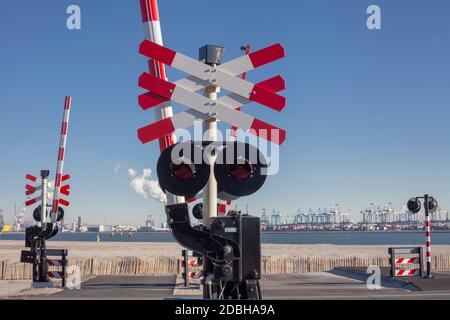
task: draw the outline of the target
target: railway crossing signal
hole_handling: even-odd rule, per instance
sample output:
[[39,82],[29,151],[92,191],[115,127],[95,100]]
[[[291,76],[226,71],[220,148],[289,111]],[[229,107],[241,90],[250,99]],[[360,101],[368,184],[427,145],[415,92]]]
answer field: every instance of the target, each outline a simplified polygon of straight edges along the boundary
[[[154,109],[157,121],[138,130],[138,137],[143,144],[159,139],[161,154],[156,168],[161,188],[168,196],[166,211],[170,228],[175,239],[186,248],[204,257],[204,298],[209,299],[262,299],[259,284],[261,273],[260,219],[237,212],[218,217],[217,212],[225,211],[226,205],[219,202],[224,200],[228,205],[231,200],[256,192],[265,182],[267,164],[259,149],[257,159],[252,158],[250,145],[236,141],[234,132],[238,129],[248,132],[268,141],[280,145],[286,140],[285,130],[240,111],[242,106],[255,102],[278,112],[283,111],[287,99],[277,93],[285,89],[285,81],[280,75],[255,84],[246,80],[245,73],[285,57],[284,49],[279,43],[251,53],[248,45],[245,49],[246,55],[222,64],[223,47],[207,45],[200,49],[200,61],[189,57],[163,46],[156,0],[140,0],[146,39],[140,45],[139,52],[148,58],[150,70],[139,77],[139,86],[148,91],[139,96],[138,103],[143,110]],[[204,141],[187,141],[177,144],[174,134],[177,129],[185,129],[195,124],[196,120],[203,120]],[[230,124],[233,132],[230,143],[217,141],[217,120]],[[194,209],[195,218],[203,220],[203,225],[193,226],[190,222],[188,204],[199,198],[203,188],[203,202],[196,205]],[[165,70],[165,64],[187,74],[186,78],[169,83]],[[244,151],[223,164],[218,158],[229,150],[234,150],[236,146],[242,146]],[[171,107],[171,101],[187,106],[187,110],[173,115]],[[184,147],[188,150],[199,150],[204,157],[200,161],[185,154]],[[229,94],[219,97],[220,88],[225,89]],[[182,154],[177,154],[176,147],[184,145]],[[181,196],[175,202],[169,196]]]
[[[52,196],[51,196],[53,189],[48,186],[47,176],[46,178],[41,179],[41,184],[36,186],[31,185],[26,183],[25,189],[25,193],[28,198],[35,194],[37,191],[42,191],[44,187],[47,191],[45,195],[41,192],[41,194],[34,198],[29,199],[25,202],[25,206],[29,207],[38,204],[38,202],[41,202],[40,208],[41,207],[44,195],[46,197],[45,202],[48,203],[48,200],[52,200]],[[59,187],[59,193],[66,196],[70,195],[70,184],[65,184]],[[68,200],[61,198],[58,199],[58,204],[67,207],[71,206]],[[32,182],[37,182],[38,179],[34,176],[30,174],[26,174],[26,179]],[[67,174],[62,176],[61,181],[62,183],[70,179],[70,175]],[[58,208],[58,217],[62,216],[60,215],[61,210]]]
[[[25,193],[28,199],[25,203],[26,207],[34,206],[40,203],[33,212],[33,218],[41,225],[36,225],[26,228],[25,237],[25,246],[32,249],[28,251],[22,251],[21,256],[21,262],[31,263],[33,272],[33,286],[46,287],[49,285],[49,278],[63,278],[63,287],[65,284],[65,264],[62,271],[54,271],[48,272],[48,265],[52,265],[55,260],[47,260],[47,255],[54,255],[55,250],[46,250],[46,240],[55,236],[58,232],[58,227],[57,223],[62,221],[64,217],[64,211],[60,206],[68,207],[70,202],[59,195],[70,196],[70,184],[64,183],[70,179],[70,175],[64,175],[63,170],[65,158],[66,145],[72,97],[66,96],[64,104],[64,112],[61,127],[57,166],[55,172],[55,180],[53,189],[49,187],[48,179],[50,172],[49,170],[41,170],[40,185],[34,185],[38,182],[38,178],[30,174],[26,174],[26,179],[30,182],[25,185]],[[63,261],[67,255],[67,250],[56,250],[58,256],[61,254]],[[47,210],[50,206],[51,210],[49,216]],[[41,194],[30,198],[38,192]]]
[[418,213],[421,209],[422,205],[421,204],[420,199],[423,199],[424,203],[425,222],[426,242],[426,277],[430,279],[432,278],[431,270],[432,268],[431,240],[431,219],[430,215],[434,213],[438,208],[438,204],[437,200],[433,197],[426,194],[422,197],[414,197],[409,199],[407,205],[409,211],[414,213]]
[[[138,130],[138,136],[143,144],[171,134],[177,129],[191,127],[197,118],[205,120],[212,118],[226,122],[231,125],[245,131],[249,131],[264,139],[281,145],[286,137],[286,132],[282,129],[237,110],[244,105],[253,102],[257,102],[278,112],[283,110],[287,99],[275,93],[285,88],[284,80],[280,75],[257,84],[251,83],[236,76],[284,57],[284,48],[278,44],[254,52],[218,66],[211,66],[144,39],[140,45],[140,53],[189,74],[187,78],[172,83],[148,73],[143,73],[139,79],[139,86],[151,92],[139,96],[139,104],[144,109],[152,108],[169,101],[180,103],[190,108],[190,110],[156,122]],[[195,92],[211,85],[219,86],[231,92],[229,95],[220,98],[215,102]]]

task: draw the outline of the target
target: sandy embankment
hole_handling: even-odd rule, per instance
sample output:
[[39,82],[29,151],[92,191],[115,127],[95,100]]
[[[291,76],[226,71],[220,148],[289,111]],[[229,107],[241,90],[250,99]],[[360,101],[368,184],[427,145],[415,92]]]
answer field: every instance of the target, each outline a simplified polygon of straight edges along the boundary
[[[69,249],[69,257],[76,258],[106,257],[111,258],[136,257],[157,257],[180,258],[182,247],[176,243],[139,243],[105,242],[101,243],[91,242],[54,242],[52,241],[48,243],[48,248],[63,249]],[[319,258],[328,257],[386,257],[388,248],[394,245],[346,245],[312,244],[262,244],[262,255],[274,257],[315,257]],[[23,241],[0,241],[0,261],[5,260],[19,261],[20,256],[20,251],[25,250]],[[450,254],[450,245],[435,245],[433,248],[433,253],[438,254]]]

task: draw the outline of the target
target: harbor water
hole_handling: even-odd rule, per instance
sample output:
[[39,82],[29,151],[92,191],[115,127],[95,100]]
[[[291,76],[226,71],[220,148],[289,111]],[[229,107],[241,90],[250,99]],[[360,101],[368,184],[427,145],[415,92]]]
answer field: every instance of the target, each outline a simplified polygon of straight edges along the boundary
[[[261,236],[262,243],[273,244],[323,244],[346,245],[380,245],[391,244],[408,245],[426,243],[425,234],[422,232],[293,232],[287,233],[277,232],[275,233],[263,233]],[[149,232],[141,233],[138,232],[134,233],[124,233],[121,235],[118,233],[60,233],[51,240],[58,241],[89,241],[96,242],[98,234],[100,242],[174,242],[172,235],[167,232]],[[432,235],[432,244],[450,244],[450,232],[434,232]],[[0,235],[0,240],[24,240],[24,233],[8,233]]]

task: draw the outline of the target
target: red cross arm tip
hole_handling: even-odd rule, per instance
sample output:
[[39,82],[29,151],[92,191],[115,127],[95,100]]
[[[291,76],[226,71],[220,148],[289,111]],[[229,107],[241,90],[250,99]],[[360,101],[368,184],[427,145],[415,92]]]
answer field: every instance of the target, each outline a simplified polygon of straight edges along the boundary
[[252,123],[251,128],[251,130],[254,130],[257,136],[269,141],[280,145],[285,141],[286,137],[286,131],[282,129],[276,127],[272,125],[261,120],[255,118]]
[[25,186],[26,192],[25,194],[28,196],[32,194],[36,191],[36,188],[28,184]]
[[140,87],[153,92],[158,95],[170,100],[176,85],[169,82],[161,79],[151,74],[147,73],[143,73],[139,78],[138,84]]
[[62,205],[66,207],[69,207],[70,206],[70,202],[64,199],[59,199],[58,201],[60,205]]
[[176,52],[172,50],[157,44],[153,42],[148,40],[144,40],[140,45],[139,49],[139,53],[149,58],[155,59],[167,65],[171,65],[176,55]]
[[34,176],[30,174],[27,174],[25,178],[28,180],[33,181],[31,182],[36,182],[37,180],[38,179]]
[[258,85],[263,88],[270,91],[277,92],[282,91],[286,89],[286,83],[283,77],[282,77],[278,75],[272,78],[262,81],[257,84]]
[[282,45],[278,43],[273,45],[249,54],[249,57],[254,67],[255,68],[259,67],[263,65],[282,58],[285,57],[285,51]]
[[151,92],[148,92],[143,94],[139,95],[138,99],[138,103],[140,107],[144,110],[146,110],[159,105],[168,101],[170,101],[168,99],[160,96]]
[[70,194],[70,185],[64,185],[66,186],[62,186],[60,189],[60,193],[66,196],[69,196]]
[[35,199],[31,199],[33,200],[27,200],[29,201],[25,202],[25,204],[27,207],[32,205],[36,203],[38,201]]
[[161,120],[142,128],[138,129],[138,137],[142,144],[144,144],[152,141],[172,134],[175,130],[173,123],[171,118],[168,118]]
[[254,87],[252,92],[249,97],[250,100],[260,103],[270,108],[279,112],[283,110],[286,104],[286,98],[275,93],[257,84]]

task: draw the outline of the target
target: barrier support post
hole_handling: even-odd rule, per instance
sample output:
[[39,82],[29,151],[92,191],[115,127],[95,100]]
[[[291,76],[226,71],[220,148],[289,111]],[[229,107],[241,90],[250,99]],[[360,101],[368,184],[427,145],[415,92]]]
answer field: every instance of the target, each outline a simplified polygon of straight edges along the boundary
[[184,263],[184,274],[183,272],[184,278],[184,286],[187,287],[189,286],[189,254],[188,250],[182,250],[182,252]]
[[431,256],[431,221],[429,211],[429,203],[430,199],[428,194],[424,194],[425,211],[425,215],[426,235],[426,248],[427,268],[427,272],[426,277],[428,278],[432,278],[431,271],[431,261],[432,263]]

